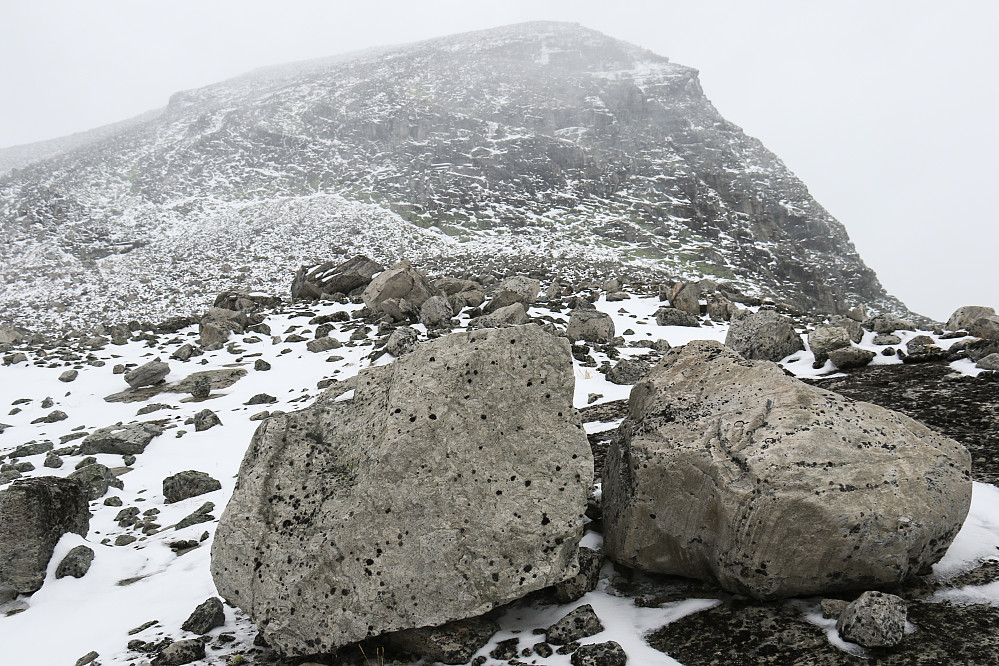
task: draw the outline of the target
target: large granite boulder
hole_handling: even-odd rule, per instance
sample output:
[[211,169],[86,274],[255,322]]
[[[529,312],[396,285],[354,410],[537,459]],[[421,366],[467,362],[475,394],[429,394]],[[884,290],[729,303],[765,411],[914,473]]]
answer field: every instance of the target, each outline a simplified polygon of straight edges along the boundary
[[947,321],[945,328],[952,331],[963,330],[967,330],[973,325],[977,319],[996,315],[994,308],[985,306],[962,306],[957,309]]
[[577,548],[592,475],[592,456],[573,402],[573,376],[568,343],[534,325],[457,333],[425,343],[388,365],[366,369],[358,375],[352,396],[335,387],[305,410],[268,419],[256,431],[241,466],[236,489],[218,527],[212,550],[212,571],[219,593],[248,613],[270,645],[289,655],[317,654],[382,633],[433,626],[474,616],[575,575]]
[[762,310],[755,312],[744,310],[732,317],[729,330],[726,336],[725,345],[736,351],[746,359],[777,361],[805,348],[800,336],[796,331],[792,321],[774,310]]
[[47,567],[55,546],[63,534],[70,532],[85,536],[89,529],[89,515],[87,498],[81,485],[73,480],[54,477],[37,477],[16,481],[0,493],[0,588],[6,587],[14,589],[23,594],[31,594],[43,585]]
[[361,287],[366,287],[375,275],[383,271],[383,267],[366,256],[358,255],[345,262],[337,263],[332,261],[313,266],[301,266],[294,277],[291,289],[292,300],[313,300],[338,293],[347,294]]
[[672,352],[630,393],[629,414],[609,450],[603,476],[603,515],[606,553],[613,561],[644,570],[706,580],[730,591],[765,599],[894,584],[927,569],[942,557],[966,517],[971,497],[970,458],[966,448],[905,416],[802,383],[773,363],[748,361],[715,341],[696,341]]
[[[365,289],[362,298],[366,306],[374,311],[385,312],[406,311],[406,307],[400,306],[399,301],[404,301],[417,313],[425,301],[433,295],[437,295],[437,291],[422,272],[412,266],[409,261],[403,260],[375,276]],[[383,306],[388,301],[394,301],[390,310]]]

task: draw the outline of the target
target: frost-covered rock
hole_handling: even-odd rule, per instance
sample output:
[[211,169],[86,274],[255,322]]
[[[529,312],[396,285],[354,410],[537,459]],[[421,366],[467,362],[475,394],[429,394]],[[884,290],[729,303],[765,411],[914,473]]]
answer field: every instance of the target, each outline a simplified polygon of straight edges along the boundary
[[736,351],[746,359],[778,361],[796,352],[804,349],[804,345],[791,320],[773,310],[761,310],[757,312],[745,310],[733,317],[725,341],[725,345]]
[[923,571],[941,558],[963,522],[970,504],[970,456],[964,447],[909,418],[867,403],[852,401],[789,377],[774,363],[748,361],[715,341],[696,341],[673,351],[632,391],[628,416],[609,450],[603,476],[604,552],[616,562],[648,571],[702,579],[734,592],[764,598],[819,594],[829,591],[896,583]]
[[43,584],[48,564],[55,546],[63,534],[70,532],[86,536],[89,529],[89,515],[87,498],[82,487],[75,480],[52,477],[37,477],[14,482],[0,493],[0,588],[8,587],[27,595],[38,590]]
[[255,434],[241,466],[237,487],[218,527],[212,549],[212,572],[220,593],[249,614],[271,645],[289,654],[313,654],[386,632],[425,627],[474,616],[571,576],[592,476],[591,451],[572,403],[573,373],[566,341],[531,325],[457,333],[423,344],[393,363],[360,372],[351,399],[322,398],[305,410],[264,421]]

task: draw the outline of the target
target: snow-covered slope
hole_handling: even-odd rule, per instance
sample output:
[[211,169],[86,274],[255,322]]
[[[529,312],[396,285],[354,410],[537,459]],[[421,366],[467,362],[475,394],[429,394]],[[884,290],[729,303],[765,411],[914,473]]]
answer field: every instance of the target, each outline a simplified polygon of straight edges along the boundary
[[[84,434],[115,423],[155,421],[167,428],[128,467],[119,455],[97,454],[97,462],[115,469],[125,487],[89,504],[93,515],[88,536],[66,535],[57,546],[41,591],[0,605],[0,640],[4,663],[54,666],[71,663],[94,649],[103,665],[126,664],[149,658],[141,645],[196,637],[179,628],[193,608],[216,593],[209,570],[209,552],[216,523],[232,492],[243,453],[258,422],[250,418],[263,411],[292,410],[308,405],[320,392],[316,384],[323,380],[345,381],[370,364],[393,362],[388,354],[373,359],[378,333],[356,318],[337,324],[331,335],[344,345],[323,354],[306,351],[306,342],[286,339],[291,334],[312,338],[311,318],[355,310],[357,304],[325,302],[279,308],[265,320],[278,338],[257,334],[237,336],[228,347],[183,362],[169,358],[184,344],[196,342],[197,326],[158,336],[136,333],[128,344],[95,349],[22,347],[27,360],[0,367],[0,402],[11,413],[1,416],[0,455],[8,455],[21,444],[49,440],[61,454],[62,467],[43,467],[47,453],[21,456],[16,463],[33,465],[23,476],[68,476],[85,457],[72,449]],[[677,664],[675,660],[649,646],[644,634],[721,603],[693,592],[664,604],[635,599],[641,580],[625,580],[607,564],[597,589],[572,604],[513,604],[500,619],[502,630],[478,653],[486,657],[499,641],[518,637],[521,650],[540,640],[530,630],[547,626],[581,604],[592,604],[607,629],[581,642],[618,641],[636,664]],[[661,304],[656,297],[634,297],[618,302],[596,301],[596,307],[610,315],[625,344],[617,345],[621,358],[656,355],[647,344],[663,338],[675,346],[697,339],[725,340],[728,325],[703,319],[699,328],[657,325],[654,314]],[[971,513],[946,558],[936,566],[934,580],[944,582],[994,556],[999,543],[999,492],[994,486],[976,483]],[[247,374],[228,387],[216,389],[207,400],[193,401],[188,393],[164,391],[133,403],[104,400],[128,387],[114,365],[138,366],[158,356],[172,365],[162,389],[170,389],[194,372],[241,369]],[[574,359],[575,405],[580,408],[620,405],[632,387],[608,382],[599,367],[612,359],[594,346],[589,364]],[[255,628],[238,609],[226,608],[226,624],[210,632],[207,664],[221,664],[240,654],[256,662]],[[187,469],[206,472],[221,483],[221,489],[174,503],[165,503],[162,479]],[[85,543],[97,553],[90,571],[82,578],[54,578],[57,565],[70,549]],[[941,599],[999,604],[999,595],[994,584],[940,591]],[[833,366],[812,370],[813,354],[805,350],[783,360],[786,368],[800,376],[830,375]],[[836,634],[818,612],[817,598],[788,602],[836,640]],[[621,420],[583,410],[586,432],[594,434],[614,429]],[[188,420],[208,407],[220,417],[222,425],[197,433]],[[212,520],[176,530],[173,526],[207,502],[213,503]],[[564,329],[568,315],[538,304],[529,313]],[[143,511],[139,525],[121,526],[115,518],[127,506]],[[529,663],[566,666],[570,656],[555,654],[547,658],[532,656]],[[57,409],[68,417],[53,423],[31,423]],[[582,544],[599,549],[601,534],[590,530]],[[260,393],[274,397],[271,404],[246,405]],[[66,384],[57,378],[73,367],[80,375]],[[959,361],[953,369],[972,374],[976,371]],[[860,346],[880,350],[868,334]],[[896,357],[878,356],[878,363],[900,363]],[[270,369],[254,369],[258,359],[270,363]],[[858,655],[861,647],[837,644]],[[115,545],[122,535],[138,540]],[[120,505],[105,503],[112,496],[121,499]],[[932,337],[943,347],[955,342]],[[487,659],[486,664],[503,664],[505,660]],[[128,632],[155,621],[133,635]],[[175,551],[177,541],[190,542]],[[459,322],[468,324],[467,310]]]
[[210,87],[174,94],[163,113],[86,141],[0,177],[0,318],[39,328],[86,325],[95,318],[156,318],[180,309],[196,309],[223,286],[281,290],[298,263],[360,252],[389,260],[413,256],[430,269],[502,273],[530,269],[540,277],[624,274],[647,279],[698,277],[733,280],[752,293],[770,293],[801,309],[835,311],[863,302],[879,310],[903,310],[858,257],[843,227],[824,210],[777,157],[720,115],[702,93],[695,69],[574,24],[531,23],[257,71]]

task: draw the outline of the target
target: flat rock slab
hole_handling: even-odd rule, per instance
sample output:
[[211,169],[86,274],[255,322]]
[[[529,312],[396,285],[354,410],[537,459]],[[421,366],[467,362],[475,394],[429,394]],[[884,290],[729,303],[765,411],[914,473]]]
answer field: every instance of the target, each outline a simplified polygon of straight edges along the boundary
[[210,390],[219,390],[233,385],[240,379],[249,373],[245,368],[224,368],[222,369],[201,371],[192,373],[179,382],[171,384],[167,383],[158,385],[125,390],[108,396],[103,399],[107,402],[114,402],[128,403],[146,401],[164,392],[179,393],[190,393],[201,378],[206,378],[210,384]]

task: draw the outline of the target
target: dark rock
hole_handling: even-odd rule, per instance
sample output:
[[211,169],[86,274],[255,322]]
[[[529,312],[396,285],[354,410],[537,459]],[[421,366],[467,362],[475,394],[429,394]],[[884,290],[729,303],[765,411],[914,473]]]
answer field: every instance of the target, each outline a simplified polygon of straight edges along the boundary
[[254,363],[254,370],[259,371],[268,371],[272,367],[270,363],[262,359],[256,359]]
[[905,601],[897,596],[876,591],[868,591],[847,606],[837,621],[837,630],[843,639],[869,648],[878,647],[890,647],[898,644],[904,637],[906,624],[907,610]]
[[869,318],[863,322],[863,327],[871,331],[878,333],[892,333],[897,330],[914,330],[915,327],[913,323],[890,314],[882,314]]
[[578,309],[572,311],[566,332],[568,339],[572,342],[580,340],[599,343],[609,343],[614,338],[615,332],[613,320],[608,314],[595,310],[584,310]]
[[95,555],[94,551],[88,547],[83,545],[79,545],[71,549],[59,564],[56,570],[55,577],[59,579],[69,576],[76,578],[81,578],[88,572]]
[[198,412],[194,417],[195,432],[203,431],[222,424],[222,423],[216,413],[209,409],[205,409]]
[[168,477],[163,481],[163,493],[168,503],[172,503],[221,489],[221,483],[204,472],[193,470],[188,470]]
[[584,645],[572,654],[570,662],[574,666],[625,666],[628,660],[627,655],[621,646],[615,640],[606,642]]
[[320,353],[342,347],[342,343],[336,338],[327,336],[312,340],[307,342],[306,346],[309,352]]
[[79,373],[76,369],[71,369],[65,371],[58,377],[59,381],[67,383],[74,381],[78,377]]
[[339,264],[331,261],[311,267],[301,266],[296,274],[291,287],[292,300],[313,300],[340,293],[347,294],[361,287],[366,287],[377,273],[381,273],[384,269],[381,265],[362,255],[358,255],[347,261]]
[[389,336],[385,346],[385,350],[397,358],[409,353],[415,349],[419,340],[419,334],[417,330],[408,326],[401,326],[393,331]]
[[497,328],[501,327],[521,325],[531,320],[523,303],[518,302],[496,310],[489,314],[473,317],[469,323],[469,328]]
[[180,530],[193,525],[215,520],[215,518],[211,513],[215,507],[214,503],[210,502],[206,502],[200,507],[177,523],[174,529]]
[[477,617],[447,623],[438,627],[413,629],[388,634],[388,640],[398,648],[412,654],[419,655],[428,661],[449,664],[467,664],[477,650],[482,648],[499,629],[499,625],[493,620],[483,617]]
[[420,309],[419,317],[419,321],[429,330],[449,328],[451,319],[454,313],[450,304],[446,298],[442,296],[432,296],[423,303]]
[[501,661],[507,661],[516,658],[518,654],[519,639],[515,637],[503,640],[498,642],[494,648],[489,654],[491,658]]
[[605,629],[590,604],[586,604],[577,608],[549,627],[546,632],[546,642],[557,645],[564,645],[601,632]]
[[120,479],[116,478],[109,468],[99,463],[95,463],[81,468],[70,474],[68,478],[77,481],[83,488],[88,500],[95,500],[104,496],[111,486],[122,490],[125,486]]
[[223,605],[220,599],[215,597],[211,597],[197,607],[181,626],[182,630],[191,632],[200,635],[206,634],[213,629],[225,625],[225,615]]
[[270,404],[277,402],[277,398],[273,396],[263,393],[257,394],[252,397],[246,402],[243,404],[247,405]]
[[0,587],[9,587],[23,594],[33,593],[41,587],[54,547],[62,535],[70,531],[85,537],[89,529],[89,513],[86,495],[80,485],[75,480],[52,477],[36,477],[15,482],[0,493]]
[[577,600],[587,593],[596,589],[599,579],[600,570],[604,561],[603,555],[598,551],[581,546],[578,551],[579,572],[574,576],[554,586],[556,598],[560,603],[566,604]]

